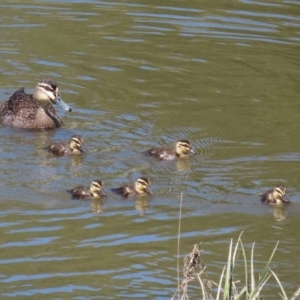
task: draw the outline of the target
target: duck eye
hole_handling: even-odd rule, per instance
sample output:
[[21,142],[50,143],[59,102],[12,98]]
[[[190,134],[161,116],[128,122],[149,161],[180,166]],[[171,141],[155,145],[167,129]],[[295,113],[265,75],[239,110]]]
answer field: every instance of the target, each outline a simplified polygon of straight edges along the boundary
[[44,89],[47,91],[53,92],[53,89],[52,88],[48,86],[44,86]]

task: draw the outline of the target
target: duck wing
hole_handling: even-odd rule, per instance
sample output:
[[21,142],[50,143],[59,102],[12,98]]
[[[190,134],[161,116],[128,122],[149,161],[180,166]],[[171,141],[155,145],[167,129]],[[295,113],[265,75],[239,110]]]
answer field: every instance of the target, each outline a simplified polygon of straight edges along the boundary
[[68,150],[68,147],[63,143],[58,142],[51,145],[44,147],[45,150],[47,150],[52,153],[59,156],[63,156],[63,155],[67,154]]
[[130,197],[132,193],[133,188],[127,185],[117,188],[113,188],[112,191],[113,192],[126,198]]
[[38,107],[37,103],[33,100],[32,94],[29,94],[25,93],[25,91],[24,87],[22,87],[11,95],[9,99],[1,106],[2,115],[9,114],[20,117],[25,119],[30,118],[32,118],[32,115],[35,115],[36,111]]
[[152,147],[144,152],[145,155],[150,156],[156,158],[160,160],[174,160],[176,157],[176,153],[173,149],[162,147]]
[[74,199],[82,199],[89,198],[90,196],[90,194],[88,192],[86,187],[82,186],[79,186],[75,188],[67,191],[68,192],[71,194],[73,200]]

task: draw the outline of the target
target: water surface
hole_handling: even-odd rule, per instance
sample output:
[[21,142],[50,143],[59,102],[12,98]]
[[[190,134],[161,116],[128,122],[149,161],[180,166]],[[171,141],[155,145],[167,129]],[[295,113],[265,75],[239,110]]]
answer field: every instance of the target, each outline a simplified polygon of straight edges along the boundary
[[[298,288],[299,282],[299,217],[299,120],[298,116],[300,40],[299,4],[295,1],[233,1],[229,3],[213,3],[209,1],[164,1],[131,1],[16,1],[0,5],[0,66],[1,74],[0,101],[5,101],[10,93],[23,86],[31,93],[39,78],[50,77],[57,81],[64,101],[73,107],[73,112],[65,114],[57,110],[64,120],[63,128],[53,131],[31,132],[0,126],[0,168],[1,204],[0,221],[0,292],[2,298],[71,299],[171,299],[177,284],[177,243],[179,208],[181,195],[183,199],[180,247],[180,267],[184,256],[192,250],[193,245],[202,241],[202,256],[209,278],[217,282],[226,261],[230,239],[236,239],[242,231],[248,255],[255,241],[255,265],[259,273],[278,240],[279,246],[271,267],[281,280],[289,296]],[[154,145],[173,145],[178,138],[189,138],[198,155],[173,162],[159,162],[143,156],[142,152]],[[82,134],[89,152],[81,157],[54,157],[42,149],[53,140],[66,141],[74,134]],[[109,189],[135,180],[139,176],[148,176],[154,194],[148,198],[124,200],[112,194]],[[72,201],[66,190],[81,184],[88,184],[97,177],[103,180],[108,197],[98,201]],[[292,204],[284,209],[275,209],[260,204],[258,194],[271,188],[278,183],[285,184]],[[279,291],[273,278],[263,292],[264,299],[275,299]],[[199,298],[200,290],[196,283],[190,287],[189,298]]]

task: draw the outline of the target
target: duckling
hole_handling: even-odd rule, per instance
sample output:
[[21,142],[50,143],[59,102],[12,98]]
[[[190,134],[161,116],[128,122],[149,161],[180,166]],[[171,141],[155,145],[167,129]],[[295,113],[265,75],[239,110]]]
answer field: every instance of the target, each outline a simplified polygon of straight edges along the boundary
[[68,144],[59,142],[53,143],[53,144],[46,147],[44,149],[58,156],[69,155],[76,155],[86,152],[85,148],[83,144],[83,138],[79,135],[73,135],[70,140]]
[[72,110],[68,105],[64,103],[60,96],[59,90],[56,82],[50,79],[42,79],[37,84],[32,95],[25,92],[24,86],[12,94],[9,99],[0,105],[0,117],[3,124],[9,125],[15,127],[29,129],[52,129],[61,126],[62,120],[57,115],[55,110],[51,104],[55,104],[64,110],[71,112]]
[[281,185],[276,185],[273,190],[270,190],[265,193],[261,196],[261,202],[265,203],[266,204],[275,204],[290,203],[290,202],[286,196],[285,194],[286,190],[285,186]]
[[69,192],[71,193],[72,197],[72,199],[79,199],[98,198],[105,197],[108,195],[104,192],[103,188],[103,184],[101,180],[93,180],[90,185],[90,187],[80,186],[68,191]]
[[184,157],[191,153],[195,154],[195,151],[192,149],[189,141],[185,139],[182,139],[177,141],[175,145],[175,149],[166,148],[162,147],[153,147],[144,152],[146,155],[154,157],[160,160],[175,160],[175,159]]
[[136,197],[140,195],[145,195],[146,193],[150,194],[152,193],[149,187],[150,184],[148,179],[144,177],[139,177],[135,182],[134,186],[125,185],[118,188],[112,189],[112,191],[126,198]]

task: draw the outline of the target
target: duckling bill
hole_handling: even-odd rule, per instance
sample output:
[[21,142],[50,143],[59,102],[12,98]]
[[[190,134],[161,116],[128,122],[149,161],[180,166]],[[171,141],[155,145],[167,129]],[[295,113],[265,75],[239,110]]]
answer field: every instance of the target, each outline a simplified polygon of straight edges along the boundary
[[83,143],[83,138],[79,135],[73,135],[68,143],[57,142],[45,147],[44,149],[47,150],[55,155],[59,156],[68,155],[78,155],[84,153],[86,150]]
[[144,177],[140,177],[135,181],[134,186],[127,185],[121,186],[122,187],[112,189],[113,192],[125,198],[129,198],[136,197],[143,195],[150,194],[152,193],[150,189],[150,183],[148,179]]
[[284,185],[276,185],[273,189],[266,192],[261,196],[261,202],[265,204],[271,204],[269,205],[275,204],[290,203],[289,199],[286,196],[286,189]]
[[30,129],[53,129],[62,125],[62,121],[58,116],[52,104],[58,105],[63,110],[71,112],[72,110],[68,105],[63,102],[60,95],[57,84],[54,80],[48,79],[42,79],[37,84],[32,95],[25,93],[25,89],[23,87],[13,93],[7,101],[0,105],[0,117],[3,124],[9,125],[14,127]]
[[185,139],[183,139],[177,141],[174,149],[170,148],[160,147],[153,147],[145,151],[144,154],[148,156],[151,156],[160,160],[175,160],[175,159],[184,157],[192,153],[195,154],[195,151],[193,150],[189,141]]
[[72,199],[83,199],[98,198],[105,197],[108,195],[104,192],[103,188],[103,184],[101,180],[93,180],[90,185],[89,187],[81,186],[79,186],[67,192],[71,193]]

